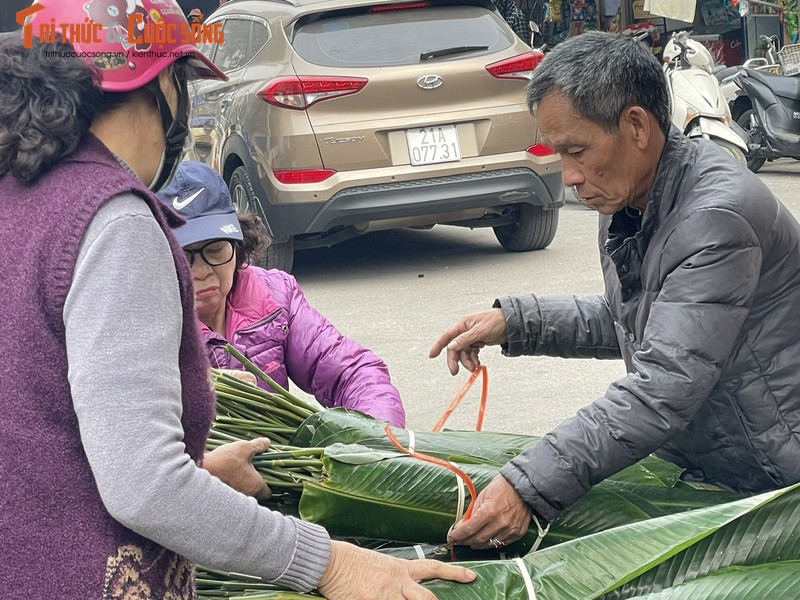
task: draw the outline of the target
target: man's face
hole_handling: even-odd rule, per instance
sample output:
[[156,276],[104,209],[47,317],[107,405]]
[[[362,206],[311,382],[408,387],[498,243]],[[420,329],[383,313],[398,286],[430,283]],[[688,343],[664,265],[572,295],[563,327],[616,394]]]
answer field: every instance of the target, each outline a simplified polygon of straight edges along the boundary
[[554,148],[562,157],[562,178],[565,186],[573,187],[585,204],[603,214],[613,214],[641,199],[642,193],[647,193],[647,183],[643,181],[650,170],[645,155],[629,127],[621,127],[617,134],[611,135],[600,125],[575,116],[571,102],[559,93],[550,93],[541,100],[536,113],[538,126],[544,143]]

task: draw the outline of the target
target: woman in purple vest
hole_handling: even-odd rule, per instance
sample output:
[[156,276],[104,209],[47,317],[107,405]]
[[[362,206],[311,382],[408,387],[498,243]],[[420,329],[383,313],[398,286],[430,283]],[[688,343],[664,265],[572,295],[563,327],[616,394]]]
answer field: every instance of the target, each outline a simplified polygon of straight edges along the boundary
[[[187,78],[224,77],[191,43],[174,42],[188,24],[175,0],[44,0],[17,15],[28,20],[22,32],[0,41],[0,203],[5,233],[0,244],[0,305],[4,310],[0,325],[0,553],[0,596],[5,600],[40,598],[73,600],[195,599],[193,563],[253,574],[295,590],[319,589],[327,598],[434,598],[414,580],[437,577],[469,582],[475,573],[434,561],[402,561],[333,540],[322,528],[272,512],[224,482],[255,474],[246,459],[266,446],[264,439],[250,443],[234,474],[202,469],[205,441],[214,413],[214,397],[207,380],[208,363],[195,323],[191,271],[170,229],[178,220],[153,194],[170,179],[186,137],[188,111]],[[162,33],[151,44],[141,33],[160,28]],[[206,467],[228,462],[209,458]]]
[[404,426],[404,410],[397,390],[391,383],[387,367],[377,355],[339,332],[333,324],[311,306],[294,278],[283,271],[262,269],[247,263],[269,242],[262,223],[252,213],[236,214],[225,182],[215,170],[202,162],[184,161],[179,166],[170,184],[158,193],[161,200],[188,220],[173,231],[184,250],[192,269],[198,323],[212,366],[225,369],[243,369],[242,365],[225,350],[224,345],[229,341],[283,387],[290,379],[326,407],[341,406],[356,409],[399,427]]

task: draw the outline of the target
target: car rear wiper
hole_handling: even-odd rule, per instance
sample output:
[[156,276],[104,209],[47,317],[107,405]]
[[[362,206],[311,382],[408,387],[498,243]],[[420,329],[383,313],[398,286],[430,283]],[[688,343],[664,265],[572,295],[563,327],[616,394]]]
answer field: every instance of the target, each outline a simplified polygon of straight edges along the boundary
[[420,54],[420,62],[439,57],[477,51],[487,50],[490,46],[484,45],[479,46],[460,46],[425,52]]

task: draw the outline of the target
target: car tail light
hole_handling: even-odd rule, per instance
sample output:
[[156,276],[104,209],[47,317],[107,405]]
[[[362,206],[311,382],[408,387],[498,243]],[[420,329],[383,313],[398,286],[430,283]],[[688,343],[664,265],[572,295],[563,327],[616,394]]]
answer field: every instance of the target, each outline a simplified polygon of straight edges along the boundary
[[551,155],[556,154],[555,149],[551,147],[544,144],[535,144],[529,147],[525,150],[534,156],[542,157]]
[[497,78],[517,79],[528,80],[530,79],[534,70],[544,58],[544,53],[538,50],[532,50],[531,52],[499,61],[486,66],[487,71],[493,76]]
[[255,94],[263,100],[271,104],[281,107],[298,110],[304,110],[320,101],[344,96],[356,93],[365,87],[368,82],[367,78],[349,77],[309,76],[286,76],[273,79]]
[[402,3],[371,7],[368,12],[381,12],[385,11],[406,9],[419,8],[424,8],[430,6],[430,2],[411,2],[407,3]]
[[280,183],[289,184],[305,184],[321,182],[335,174],[336,170],[326,169],[303,169],[301,170],[277,170],[273,172],[276,178]]

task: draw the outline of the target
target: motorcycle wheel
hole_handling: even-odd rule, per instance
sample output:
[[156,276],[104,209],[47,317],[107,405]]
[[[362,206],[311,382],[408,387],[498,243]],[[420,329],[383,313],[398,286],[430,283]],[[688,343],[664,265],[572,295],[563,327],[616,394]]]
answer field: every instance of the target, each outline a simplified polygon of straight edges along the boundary
[[[750,135],[753,131],[751,123],[751,117],[754,111],[750,109],[741,114],[737,120],[737,124]],[[766,158],[752,156],[748,153],[746,162],[748,167],[753,173],[757,173],[762,168],[766,161]]]
[[750,166],[744,152],[737,146],[725,140],[714,139],[715,143],[716,143],[739,163],[743,166]]

